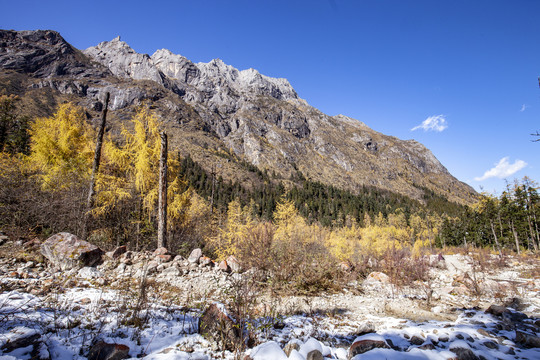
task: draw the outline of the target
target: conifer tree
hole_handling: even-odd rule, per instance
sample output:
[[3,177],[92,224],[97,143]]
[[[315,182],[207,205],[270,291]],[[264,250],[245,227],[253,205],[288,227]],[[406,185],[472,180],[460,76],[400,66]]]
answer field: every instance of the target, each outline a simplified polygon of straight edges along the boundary
[[37,119],[31,126],[29,132],[31,136],[29,162],[32,167],[40,171],[39,177],[43,187],[49,190],[59,190],[88,179],[90,173],[93,154],[93,130],[84,120],[84,109],[69,103],[60,106],[58,110],[52,117]]

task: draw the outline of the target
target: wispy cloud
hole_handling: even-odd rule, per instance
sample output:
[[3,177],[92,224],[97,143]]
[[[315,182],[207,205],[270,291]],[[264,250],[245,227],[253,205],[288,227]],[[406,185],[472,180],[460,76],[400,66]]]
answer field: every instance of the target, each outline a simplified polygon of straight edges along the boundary
[[529,106],[525,104],[522,104],[520,111],[520,112],[524,112]]
[[417,126],[412,128],[411,131],[416,131],[414,130],[422,129],[425,131],[432,131],[441,132],[447,128],[448,127],[447,122],[445,116],[441,114],[442,115],[437,115],[431,116],[424,120],[421,124]]
[[510,164],[509,157],[504,157],[492,168],[485,172],[483,176],[474,178],[475,181],[482,181],[487,179],[496,177],[501,179],[506,178],[514,174],[524,168],[528,165],[525,161],[520,160],[516,160],[513,164]]

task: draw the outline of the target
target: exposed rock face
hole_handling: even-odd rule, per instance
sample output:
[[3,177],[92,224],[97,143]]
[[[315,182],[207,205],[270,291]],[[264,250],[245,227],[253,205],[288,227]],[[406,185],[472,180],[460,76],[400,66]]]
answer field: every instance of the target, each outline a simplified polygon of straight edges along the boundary
[[57,32],[48,30],[40,30],[36,31],[0,31],[0,67],[4,69],[14,70],[18,72],[30,74],[36,77],[43,78],[55,76],[72,76],[81,77],[96,76],[101,77],[107,70],[100,68],[96,69],[90,63],[87,58],[63,39]]
[[41,246],[41,253],[56,266],[63,270],[67,270],[89,266],[94,266],[100,262],[103,252],[100,248],[85,241],[81,240],[72,234],[63,232],[65,233],[59,233],[48,238]]
[[[143,103],[150,103],[166,123],[173,138],[199,162],[205,158],[208,166],[224,163],[216,154],[218,149],[227,149],[236,157],[263,169],[267,169],[286,179],[300,172],[307,178],[356,192],[364,185],[382,188],[421,200],[424,194],[424,187],[455,202],[470,203],[475,195],[474,189],[454,178],[429,150],[414,140],[405,141],[378,133],[361,122],[343,115],[329,116],[310,106],[301,99],[287,80],[265,76],[253,69],[238,70],[218,59],[205,63],[195,63],[166,49],[158,50],[152,56],[138,53],[119,38],[103,42],[82,52],[75,49],[53,31],[0,31],[0,68],[30,76],[28,88],[53,89],[59,93],[80,99],[79,104],[99,112],[102,106],[101,100],[106,91],[111,94],[111,118],[117,114],[120,121],[127,119],[135,107]],[[232,164],[222,168],[225,180],[244,181],[247,172]],[[0,71],[0,90],[2,86],[2,75]]]

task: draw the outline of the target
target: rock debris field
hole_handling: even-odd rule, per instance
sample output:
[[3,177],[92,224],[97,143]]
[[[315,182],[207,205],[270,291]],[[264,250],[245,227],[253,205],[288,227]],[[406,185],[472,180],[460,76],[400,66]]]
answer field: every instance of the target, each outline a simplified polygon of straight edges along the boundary
[[[0,359],[124,359],[131,358],[154,359],[401,359],[540,359],[540,279],[538,258],[506,256],[501,267],[480,268],[473,255],[452,254],[432,257],[431,281],[395,287],[384,273],[371,273],[364,280],[352,282],[339,293],[322,293],[315,296],[273,296],[252,286],[258,271],[241,269],[234,259],[216,264],[197,250],[187,259],[159,249],[154,252],[130,252],[124,246],[105,254],[92,248],[84,248],[74,236],[62,233],[55,236],[63,242],[73,241],[69,255],[59,255],[59,247],[34,240],[24,243],[11,241],[5,236],[0,236]],[[91,258],[72,251],[75,247],[96,253],[102,260],[94,262],[94,266],[84,266]]]

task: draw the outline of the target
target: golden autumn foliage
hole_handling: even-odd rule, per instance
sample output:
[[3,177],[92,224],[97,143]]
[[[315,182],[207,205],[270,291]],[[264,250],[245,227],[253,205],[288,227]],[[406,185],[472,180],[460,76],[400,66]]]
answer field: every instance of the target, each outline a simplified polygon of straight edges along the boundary
[[[158,197],[159,169],[159,160],[161,148],[160,126],[159,119],[146,107],[141,107],[131,121],[130,131],[124,126],[119,138],[113,139],[109,136],[104,139],[99,173],[96,178],[96,190],[95,205],[91,213],[106,229],[100,229],[99,234],[108,233],[115,237],[129,237],[128,233],[139,235],[139,224],[136,231],[123,224],[120,226],[111,224],[121,219],[124,223],[144,223],[148,236],[152,234],[155,220]],[[95,131],[85,120],[84,109],[68,103],[60,106],[55,114],[48,118],[37,119],[30,127],[30,152],[25,161],[30,171],[35,174],[44,191],[53,192],[67,188],[78,189],[80,196],[70,200],[74,206],[83,209],[82,201],[85,195],[80,192],[87,189],[95,150]],[[177,228],[186,222],[190,214],[192,192],[178,176],[180,164],[177,153],[170,152],[168,158],[168,208],[169,228]],[[191,209],[194,214],[199,210]]]
[[352,260],[361,250],[361,232],[355,221],[349,226],[338,227],[332,230],[325,239],[325,243],[330,252],[334,257],[343,262]]
[[[141,107],[132,120],[133,130],[131,131],[123,127],[122,131],[123,145],[118,145],[109,139],[104,143],[102,167],[97,179],[97,205],[93,212],[97,215],[103,215],[120,202],[139,197],[144,211],[149,216],[155,211],[158,199],[159,167],[159,161],[161,145],[159,122],[156,116],[145,107]],[[190,192],[177,176],[180,164],[176,153],[170,153],[168,157],[168,217],[172,220],[169,225],[173,225],[175,221],[184,221],[190,204]]]
[[[323,227],[316,223],[310,224],[300,215],[293,202],[285,199],[281,199],[273,215],[273,222],[266,225],[271,227],[271,241],[265,242],[270,249],[275,262],[292,262],[301,250],[308,252],[315,248],[324,249],[328,257],[340,262],[357,262],[364,253],[380,257],[389,250],[411,249],[413,256],[419,256],[427,248],[433,245],[442,221],[440,217],[432,215],[421,216],[417,214],[411,215],[408,226],[404,212],[398,211],[385,217],[381,213],[362,227],[349,218],[330,229]],[[253,246],[253,234],[258,233],[254,229],[260,225],[250,215],[249,207],[242,208],[237,200],[229,204],[226,222],[219,235],[209,240],[212,247],[221,260],[229,256],[243,254],[246,246]]]
[[228,204],[227,219],[224,228],[220,229],[218,235],[207,240],[214,249],[215,254],[217,255],[218,259],[223,260],[230,256],[236,256],[246,244],[247,237],[250,229],[254,226],[254,222],[247,207],[242,208],[238,200],[234,200]]
[[59,190],[88,179],[90,172],[93,155],[94,133],[92,129],[84,120],[84,110],[79,107],[68,103],[61,105],[56,113],[51,118],[38,118],[30,127],[29,133],[31,137],[30,146],[30,154],[27,159],[30,166],[35,169],[40,171],[39,176],[42,186],[49,190]]

